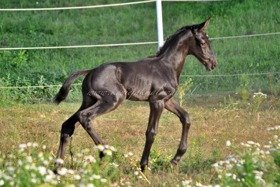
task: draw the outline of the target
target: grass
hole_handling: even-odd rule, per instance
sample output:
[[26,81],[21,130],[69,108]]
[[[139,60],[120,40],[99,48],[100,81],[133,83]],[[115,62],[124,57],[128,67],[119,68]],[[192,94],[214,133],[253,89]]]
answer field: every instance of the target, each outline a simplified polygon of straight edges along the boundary
[[[241,143],[249,141],[257,142],[262,145],[266,145],[277,131],[268,131],[267,128],[278,126],[280,121],[279,116],[279,99],[270,97],[261,103],[257,110],[253,106],[248,104],[255,102],[251,100],[245,103],[235,99],[216,102],[210,102],[206,105],[198,102],[187,102],[192,123],[189,138],[189,148],[187,153],[178,167],[174,168],[170,167],[169,162],[176,150],[179,140],[181,128],[178,119],[172,114],[165,111],[160,121],[159,132],[153,147],[149,166],[151,170],[147,170],[144,174],[147,179],[143,179],[143,177],[139,172],[136,177],[134,173],[136,171],[142,151],[145,139],[145,132],[149,113],[148,106],[144,103],[133,104],[128,102],[121,106],[116,110],[108,114],[102,116],[96,119],[93,125],[104,141],[108,144],[114,146],[117,150],[113,157],[109,157],[104,161],[104,165],[95,164],[89,165],[91,174],[96,173],[107,179],[107,184],[129,182],[133,185],[148,186],[147,180],[154,186],[168,186],[176,184],[182,184],[183,181],[191,179],[194,186],[196,182],[204,184],[211,184],[220,183],[216,173],[213,169],[212,165],[220,160],[226,159],[228,155],[238,154],[243,151]],[[73,103],[64,103],[59,106],[47,104],[19,105],[1,107],[0,113],[1,135],[1,155],[16,154],[19,144],[30,142],[37,142],[41,148],[45,144],[47,148],[43,152],[49,155],[55,156],[58,145],[60,126],[80,105]],[[78,127],[72,140],[71,150],[74,156],[79,158],[85,149],[89,151],[82,156],[90,155],[97,159],[97,152],[92,141],[83,129]],[[71,162],[71,158],[68,149],[65,167],[79,171],[79,168],[86,167],[79,163]],[[108,167],[108,163],[115,163],[119,165],[117,170],[112,169],[113,174],[107,173]],[[230,141],[234,148],[226,147],[226,141]],[[69,178],[63,178],[61,184],[69,183]],[[48,169],[54,167],[50,164]],[[83,180],[87,180],[86,175]]]
[[[52,174],[54,158],[57,150],[61,125],[80,105],[76,103],[67,103],[57,106],[48,103],[57,91],[58,87],[50,88],[29,88],[33,85],[45,86],[51,84],[59,84],[67,77],[69,73],[78,69],[88,69],[106,62],[117,61],[132,61],[155,54],[157,45],[102,48],[47,50],[0,51],[0,87],[19,86],[26,86],[26,88],[0,89],[0,147],[0,186],[65,186],[69,185],[108,186],[197,186],[217,184],[221,186],[280,186],[279,146],[280,90],[279,35],[270,36],[212,41],[212,47],[217,57],[219,65],[212,73],[206,72],[194,57],[188,57],[183,72],[181,80],[183,86],[177,98],[186,105],[191,116],[192,124],[189,137],[188,151],[178,167],[171,167],[169,161],[176,151],[181,133],[181,125],[175,116],[165,111],[162,116],[157,137],[153,146],[148,170],[143,174],[138,171],[139,160],[142,154],[149,111],[146,103],[136,103],[127,102],[117,110],[96,119],[93,125],[106,143],[115,147],[117,151],[100,163],[97,154],[97,150],[84,130],[78,126],[70,147],[74,157],[70,157],[69,149],[64,166],[68,169],[60,170],[60,177]],[[0,23],[0,47],[73,45],[151,41],[156,41],[156,23],[155,4],[146,4],[127,7],[77,11],[29,12],[2,12]],[[164,35],[168,36],[182,26],[200,22],[212,15],[211,23],[208,32],[211,37],[242,35],[260,33],[279,32],[279,1],[245,0],[206,3],[202,2],[163,2],[164,22]],[[30,7],[48,7],[73,6],[125,2],[130,1],[96,0],[43,1],[27,0],[15,1],[1,0],[1,8]],[[70,102],[80,101],[80,86],[75,86],[69,98]],[[268,94],[268,99],[261,94],[252,94],[261,91]],[[264,72],[270,73],[261,75],[245,75]]]
[[[2,12],[0,23],[0,47],[35,46],[71,45],[88,44],[115,43],[147,41],[157,41],[155,3],[103,9],[42,12]],[[119,61],[134,61],[154,54],[157,50],[156,44],[146,46],[137,46],[102,48],[76,49],[42,50],[12,51],[0,51],[0,66],[4,70],[0,72],[0,86],[14,86],[39,85],[38,81],[43,77],[44,85],[61,83],[68,74],[79,69],[91,68],[106,62]],[[260,33],[279,32],[279,10],[279,1],[275,0],[267,2],[259,0],[240,0],[236,1],[216,2],[163,2],[164,24],[164,33],[166,37],[182,26],[201,22],[208,17],[213,16],[208,31],[210,37],[253,34]],[[217,57],[219,65],[210,75],[273,72],[279,72],[278,60],[279,56],[279,35],[238,39],[216,40],[212,41],[212,47]],[[199,85],[195,90],[196,93],[212,93],[216,91],[223,92],[228,91],[235,92],[240,83],[240,77],[193,77],[194,86]],[[21,1],[17,3],[5,0],[1,4],[1,8],[22,7],[45,7],[87,5],[93,3],[90,1],[72,0],[70,1],[47,1],[36,3],[38,1]],[[279,94],[279,73],[270,75],[271,79],[265,75],[249,76],[252,84],[251,89],[256,92],[260,90],[267,93],[274,93]],[[193,75],[209,75],[195,58],[188,57],[182,74]],[[93,2],[96,4],[115,3],[124,1],[101,0]],[[31,99],[12,98],[17,101],[31,101]],[[49,96],[34,96],[48,101]],[[16,90],[26,97],[31,94]],[[49,95],[54,91],[46,89]],[[12,97],[13,92],[5,94]],[[182,81],[186,81],[186,77],[181,77]],[[270,88],[266,82],[270,82]],[[5,92],[1,89],[0,93]]]

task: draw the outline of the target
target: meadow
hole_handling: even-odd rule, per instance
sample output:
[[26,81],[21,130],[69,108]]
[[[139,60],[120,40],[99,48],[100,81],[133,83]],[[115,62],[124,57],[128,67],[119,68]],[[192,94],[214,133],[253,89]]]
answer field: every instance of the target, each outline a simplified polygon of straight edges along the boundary
[[[212,41],[212,47],[217,57],[218,67],[210,73],[193,57],[188,57],[181,77],[181,84],[175,97],[188,111],[191,117],[191,127],[187,152],[177,167],[170,165],[170,161],[177,148],[181,132],[180,121],[171,113],[164,111],[160,121],[159,131],[153,146],[148,169],[143,174],[139,169],[139,162],[143,149],[149,112],[147,103],[126,102],[115,111],[97,118],[92,124],[108,146],[95,146],[84,130],[77,125],[77,129],[72,139],[64,161],[55,159],[59,138],[61,124],[77,110],[81,101],[80,80],[74,85],[67,101],[58,106],[51,102],[59,87],[50,85],[59,85],[70,73],[79,69],[88,69],[103,63],[115,61],[134,61],[156,53],[157,45],[98,48],[43,50],[0,50],[0,186],[88,186],[243,186],[280,186],[280,68],[279,64],[280,54],[280,34],[264,36],[227,39],[214,39],[218,37],[245,35],[280,32],[280,1],[274,0],[265,1],[259,0],[238,0],[219,2],[163,2],[164,30],[165,38],[183,26],[201,22],[211,16],[208,33]],[[0,27],[0,48],[10,47],[48,46],[116,43],[150,41],[157,41],[155,3],[103,9],[83,10],[12,12],[1,12]],[[18,8],[75,6],[127,2],[132,2],[128,0],[71,0],[67,1],[1,0],[0,8]],[[63,168],[58,171],[59,175],[53,174],[54,162],[64,162]],[[106,149],[107,156],[101,162],[98,157],[98,149]]]
[[71,142],[63,167],[59,170],[60,175],[54,175],[52,171],[54,167],[56,150],[58,146],[60,126],[64,120],[72,114],[80,105],[73,103],[65,103],[60,106],[45,104],[30,104],[10,106],[1,108],[0,114],[1,124],[0,184],[7,186],[69,186],[73,185],[80,186],[139,186],[280,186],[279,176],[280,142],[279,136],[280,126],[280,100],[272,97],[267,98],[259,95],[245,103],[233,98],[227,98],[223,101],[203,103],[188,101],[186,107],[191,115],[192,124],[189,137],[188,151],[179,165],[175,167],[169,163],[177,148],[181,131],[180,121],[171,113],[164,111],[159,126],[159,132],[153,146],[148,169],[142,174],[139,169],[139,160],[142,153],[149,110],[147,104],[143,103],[127,102],[114,111],[96,119],[93,124],[95,128],[105,142],[109,145],[106,150],[108,155],[100,162],[98,155],[98,149],[104,149],[100,146],[96,147],[90,138],[82,128],[78,126]]

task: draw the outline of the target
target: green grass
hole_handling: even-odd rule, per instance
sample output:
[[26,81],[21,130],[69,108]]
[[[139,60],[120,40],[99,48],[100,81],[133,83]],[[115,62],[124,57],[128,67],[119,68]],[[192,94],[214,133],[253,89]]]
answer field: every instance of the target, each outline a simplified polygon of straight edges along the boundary
[[[263,171],[262,179],[269,185],[275,186],[279,185],[279,137],[274,136],[279,134],[279,130],[270,130],[269,128],[279,126],[279,99],[270,97],[261,101],[259,107],[255,107],[256,100],[251,99],[247,103],[233,98],[222,101],[206,100],[187,102],[192,124],[189,136],[188,150],[178,167],[172,167],[169,162],[176,150],[181,132],[181,126],[177,117],[167,111],[163,112],[159,127],[159,131],[152,149],[149,165],[149,169],[142,174],[138,171],[139,163],[144,144],[149,111],[148,104],[127,102],[116,110],[100,117],[94,121],[93,126],[107,144],[114,146],[117,150],[112,157],[108,156],[101,163],[98,158],[98,152],[89,136],[81,127],[77,127],[71,143],[72,159],[68,148],[64,166],[70,172],[65,176],[61,176],[60,183],[57,185],[57,176],[52,175],[50,170],[54,168],[54,157],[57,150],[61,125],[80,105],[75,103],[64,103],[59,106],[44,104],[19,104],[11,106],[1,106],[0,111],[1,138],[0,169],[0,179],[5,181],[6,186],[13,186],[11,182],[20,186],[37,186],[41,184],[49,186],[64,186],[68,184],[78,185],[92,183],[98,186],[110,186],[114,184],[120,185],[128,182],[133,186],[149,186],[149,182],[153,186],[172,186],[177,185],[182,186],[188,182],[192,187],[199,183],[206,185],[213,184],[219,184],[223,186],[262,186],[260,181],[255,180],[256,171]],[[20,151],[19,145],[30,142],[36,142],[38,147],[29,146],[25,151]],[[232,178],[235,174],[240,180],[244,178],[243,184]],[[91,178],[97,175],[106,180],[105,184],[99,179]],[[14,177],[8,181],[3,174]],[[231,141],[231,147],[226,147],[226,141]],[[49,174],[42,174],[43,167],[47,170]],[[259,146],[246,141],[259,142]],[[88,163],[81,160],[96,160]],[[264,156],[262,151],[270,151]],[[228,167],[229,161],[233,168]],[[21,159],[22,166],[18,164]],[[257,163],[251,161],[257,160]]]
[[[69,45],[115,43],[147,41],[157,41],[155,3],[122,7],[81,10],[18,12],[2,12],[0,23],[0,47]],[[149,45],[145,46],[116,47],[106,48],[74,49],[12,51],[0,51],[0,65],[2,70],[0,74],[0,86],[27,85],[38,85],[38,80],[43,76],[45,84],[57,84],[62,82],[69,73],[79,69],[91,68],[103,63],[115,61],[134,61],[155,54],[157,50],[157,45]],[[279,32],[279,1],[275,0],[267,1],[254,0],[215,2],[163,2],[164,26],[165,37],[173,33],[182,26],[201,22],[208,17],[212,16],[208,31],[210,37],[214,37],[260,33]],[[217,57],[219,65],[211,74],[234,74],[270,72],[280,72],[278,64],[280,47],[279,35],[268,36],[238,39],[216,40],[212,42],[212,47]],[[240,82],[239,77],[204,77],[200,78],[193,78],[195,93],[211,93],[215,91],[222,92],[228,91],[235,92]],[[71,0],[73,1],[45,1],[38,4],[34,1],[1,1],[1,8],[26,7],[45,7],[91,5],[93,2],[89,1]],[[265,76],[250,76],[253,91],[261,90],[266,92],[279,94],[279,74],[272,74],[270,79]],[[192,57],[187,59],[183,74],[194,75],[200,74],[209,75],[196,59]],[[106,1],[99,0],[93,4],[102,4],[125,1]],[[50,96],[46,96],[41,99],[46,99]],[[270,80],[271,86],[267,86]],[[181,77],[183,82],[185,77]]]

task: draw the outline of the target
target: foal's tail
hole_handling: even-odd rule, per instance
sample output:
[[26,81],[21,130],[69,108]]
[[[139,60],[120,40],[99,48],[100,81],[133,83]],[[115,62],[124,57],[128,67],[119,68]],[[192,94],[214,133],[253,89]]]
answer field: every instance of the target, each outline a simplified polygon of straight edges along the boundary
[[85,76],[92,70],[81,70],[83,71],[78,71],[73,73],[67,78],[57,94],[56,95],[54,99],[54,101],[57,105],[58,104],[62,101],[65,100],[69,92],[71,87],[70,87],[73,82],[79,77],[81,76]]

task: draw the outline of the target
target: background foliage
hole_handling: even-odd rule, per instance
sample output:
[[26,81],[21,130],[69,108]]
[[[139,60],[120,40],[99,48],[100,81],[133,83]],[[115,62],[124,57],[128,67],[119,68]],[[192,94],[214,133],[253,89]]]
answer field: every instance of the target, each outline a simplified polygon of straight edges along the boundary
[[[0,29],[0,47],[42,46],[94,44],[152,41],[157,41],[155,3],[119,7],[79,10],[47,11],[15,12],[1,12]],[[213,72],[207,72],[194,57],[188,57],[183,74],[188,75],[210,75],[212,76],[192,77],[192,88],[188,90],[189,95],[199,94],[236,93],[241,94],[254,91],[262,91],[276,95],[280,93],[280,75],[272,72],[280,72],[279,60],[280,56],[280,35],[268,36],[237,39],[215,40],[211,44],[216,54],[219,65]],[[115,61],[134,61],[156,53],[158,45],[149,45],[145,46],[139,46],[100,48],[76,49],[36,50],[12,51],[0,51],[0,86],[22,86],[59,84],[72,72],[79,69],[88,69],[103,63]],[[173,33],[182,26],[201,22],[211,15],[212,19],[208,31],[210,37],[214,37],[275,32],[280,31],[280,17],[279,12],[280,2],[276,0],[263,1],[259,0],[235,0],[237,1],[215,2],[163,2],[164,30],[165,37]],[[73,6],[127,2],[123,0],[114,1],[110,0],[100,0],[94,1],[86,0],[52,1],[2,0],[0,8],[20,8]],[[58,88],[4,89],[0,89],[0,96],[6,100],[33,102],[50,99]],[[242,74],[263,73],[271,72],[271,74],[248,76],[242,76]],[[182,76],[181,79],[183,83],[189,76]],[[231,75],[238,74],[237,76],[214,76],[217,75]],[[79,93],[75,93],[73,98],[78,98]],[[246,81],[246,88],[243,86]]]

